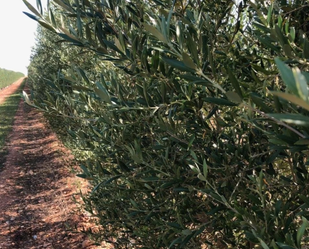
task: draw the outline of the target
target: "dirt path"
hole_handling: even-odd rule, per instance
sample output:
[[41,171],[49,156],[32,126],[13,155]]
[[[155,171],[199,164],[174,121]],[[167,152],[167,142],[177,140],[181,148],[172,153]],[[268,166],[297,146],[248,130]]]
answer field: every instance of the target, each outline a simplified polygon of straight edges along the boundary
[[15,92],[19,87],[25,78],[26,77],[23,77],[21,78],[12,84],[5,88],[1,90],[0,91],[0,104],[2,104],[4,102],[5,98],[9,96]]
[[[78,185],[82,183],[74,174],[70,173],[69,167],[66,167],[73,159],[69,151],[63,147],[52,131],[48,129],[42,114],[26,105],[21,101],[15,118],[13,131],[9,139],[9,153],[4,168],[0,173],[0,249],[17,249],[61,248],[66,249],[89,248],[109,248],[105,246],[101,247],[90,246],[84,236],[68,230],[68,227],[72,227],[76,226],[80,229],[85,227],[89,227],[89,217],[83,212],[72,214],[72,212],[76,207],[72,200],[72,195],[78,191]],[[14,84],[16,87],[19,83]]]

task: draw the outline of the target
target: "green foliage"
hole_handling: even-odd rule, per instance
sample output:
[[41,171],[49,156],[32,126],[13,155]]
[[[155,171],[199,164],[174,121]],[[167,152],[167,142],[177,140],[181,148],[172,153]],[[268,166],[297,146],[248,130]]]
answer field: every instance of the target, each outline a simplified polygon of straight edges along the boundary
[[19,72],[15,72],[13,71],[0,68],[0,89],[1,89],[11,84],[17,80],[24,76],[25,75]]
[[18,105],[21,99],[21,90],[22,90],[24,86],[24,82],[23,82],[17,92],[8,97],[5,101],[5,102],[0,105],[0,118],[1,116],[0,123],[0,170],[5,160],[5,156],[7,153],[7,148],[5,147],[6,139],[12,128],[13,123],[16,111],[17,111]]
[[[308,243],[308,141],[308,45],[307,30],[298,24],[304,19],[305,1],[286,2],[243,1],[239,6],[230,1],[129,1],[75,1],[55,0],[45,16],[29,7],[42,26],[57,34],[66,45],[69,52],[64,55],[60,50],[54,49],[67,66],[56,68],[46,73],[43,96],[34,99],[34,105],[52,115],[53,122],[64,122],[59,130],[74,142],[76,153],[81,162],[82,172],[78,175],[92,182],[93,189],[84,199],[86,210],[95,215],[103,230],[93,235],[96,239],[110,241],[120,248],[197,248],[204,244],[227,248],[301,248]],[[41,63],[33,60],[31,66],[35,71]],[[70,56],[76,50],[81,57]],[[60,59],[50,56],[55,63]],[[33,80],[34,88],[40,83]],[[38,69],[38,75],[45,73]],[[37,55],[39,62],[43,56]],[[44,72],[44,60],[41,65]]]

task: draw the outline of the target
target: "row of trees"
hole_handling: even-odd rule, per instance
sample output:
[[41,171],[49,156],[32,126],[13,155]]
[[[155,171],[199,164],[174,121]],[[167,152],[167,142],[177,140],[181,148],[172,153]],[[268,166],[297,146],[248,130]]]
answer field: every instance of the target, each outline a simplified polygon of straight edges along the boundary
[[22,73],[9,70],[0,68],[0,89],[1,89],[11,84],[20,78],[24,76],[24,74]]
[[105,240],[115,244],[116,248],[194,248],[211,245],[215,248],[302,248],[309,243],[308,230],[308,136],[309,132],[308,67],[309,52],[308,29],[308,4],[304,1],[238,1],[185,1],[151,0],[147,1],[93,0],[50,0],[47,12],[43,13],[40,0],[35,8],[24,0],[31,12],[26,14],[42,25],[29,69],[29,78],[32,84],[33,100],[26,99],[28,103],[46,112],[55,128],[71,146],[81,164],[82,173],[78,176],[88,179],[94,188],[84,199],[85,209],[94,215],[102,231],[89,231],[97,241]]

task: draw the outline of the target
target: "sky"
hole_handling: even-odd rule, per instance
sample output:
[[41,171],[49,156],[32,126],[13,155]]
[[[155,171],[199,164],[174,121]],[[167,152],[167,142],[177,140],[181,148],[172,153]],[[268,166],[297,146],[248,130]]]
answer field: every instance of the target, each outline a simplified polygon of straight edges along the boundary
[[[30,12],[22,0],[0,0],[0,68],[3,68],[14,71],[21,72],[27,75],[27,67],[30,62],[31,49],[35,44],[35,37],[37,22],[31,19],[24,14],[23,11]],[[28,0],[29,3],[36,7],[36,0]],[[47,0],[41,0],[42,4],[46,4]]]

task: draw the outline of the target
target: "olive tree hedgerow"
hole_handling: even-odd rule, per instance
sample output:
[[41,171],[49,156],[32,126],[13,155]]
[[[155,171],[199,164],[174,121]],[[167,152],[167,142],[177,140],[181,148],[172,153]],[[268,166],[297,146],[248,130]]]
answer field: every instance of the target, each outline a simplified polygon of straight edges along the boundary
[[[176,1],[64,0],[54,0],[55,7],[48,9],[49,15],[43,15],[38,1],[38,10],[23,0],[33,14],[27,14],[71,45],[92,52],[96,60],[92,68],[85,68],[80,64],[62,72],[49,84],[51,99],[43,103],[46,112],[67,119],[67,133],[75,143],[83,157],[81,177],[89,179],[94,189],[84,198],[85,208],[95,216],[103,231],[93,234],[97,240],[111,241],[118,248],[197,248],[207,244],[220,248],[302,248],[308,244],[308,143],[309,124],[308,75],[309,46],[306,26],[301,24],[306,18],[303,8],[307,8],[306,1],[242,1],[237,4],[231,1]],[[37,108],[42,108],[41,103],[36,103]],[[70,83],[65,88],[63,82]]]

